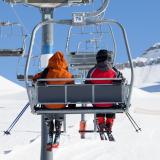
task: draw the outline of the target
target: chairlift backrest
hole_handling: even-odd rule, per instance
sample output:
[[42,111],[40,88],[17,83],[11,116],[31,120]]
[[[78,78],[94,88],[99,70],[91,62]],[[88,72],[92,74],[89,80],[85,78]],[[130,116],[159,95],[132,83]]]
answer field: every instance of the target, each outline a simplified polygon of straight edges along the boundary
[[[80,104],[90,103],[94,104],[95,103],[125,103],[124,90],[124,85],[118,84],[109,85],[105,84],[93,84],[95,85],[89,84],[75,84],[73,85],[46,85],[38,85],[37,88],[37,96],[36,94],[37,99],[36,100],[38,104],[54,104],[60,103],[67,104],[72,103],[70,104],[77,103],[82,103]],[[81,94],[84,93],[86,94]]]
[[[51,80],[51,79],[39,79],[35,85],[35,89],[32,87],[29,88],[32,99],[30,105],[31,103],[32,112],[37,113],[40,109],[35,107],[38,103],[38,105],[55,104],[85,104],[106,104],[111,103],[116,105],[118,110],[110,109],[104,111],[106,112],[114,112],[114,113],[118,112],[123,112],[128,109],[127,102],[128,94],[129,92],[128,87],[125,83],[107,84],[76,84],[56,85],[49,85],[45,83],[44,82]],[[92,107],[87,108],[87,113],[93,113]],[[69,111],[65,110],[62,112],[70,113]],[[121,79],[116,79],[113,80],[117,80],[120,82]],[[52,79],[52,80],[58,80],[56,79]],[[54,110],[49,113],[54,112]],[[43,113],[42,111],[41,109],[41,113]],[[76,113],[80,113],[78,112],[76,111]],[[42,82],[44,83],[38,83]]]

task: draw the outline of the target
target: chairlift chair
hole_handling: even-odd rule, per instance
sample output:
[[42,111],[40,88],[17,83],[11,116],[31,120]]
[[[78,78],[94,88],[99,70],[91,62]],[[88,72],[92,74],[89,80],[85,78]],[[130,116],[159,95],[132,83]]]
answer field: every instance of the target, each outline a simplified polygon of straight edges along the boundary
[[[30,65],[30,60],[34,43],[35,36],[38,29],[45,25],[49,23],[72,25],[73,25],[73,21],[58,21],[50,20],[48,21],[42,22],[37,25],[34,29],[32,33],[28,56],[27,58],[27,62],[25,68],[25,81],[28,95],[32,112],[33,113],[37,114],[56,113],[75,114],[86,113],[103,113],[101,112],[110,113],[122,113],[126,111],[130,106],[130,100],[132,91],[133,83],[133,65],[132,63],[130,51],[125,31],[122,25],[115,21],[111,20],[101,20],[97,22],[93,21],[92,24],[101,23],[114,24],[119,26],[122,32],[127,51],[126,50],[128,57],[131,68],[131,80],[129,84],[123,83],[121,83],[117,85],[116,86],[112,84],[110,85],[105,84],[103,87],[97,84],[98,85],[89,84],[91,85],[81,84],[82,85],[77,84],[71,85],[73,86],[67,85],[50,85],[46,84],[42,86],[37,83],[33,86],[30,81],[29,83],[28,76],[28,72]],[[71,109],[67,108],[58,110],[54,109],[49,110],[41,108],[36,108],[35,106],[39,106],[43,104],[53,103],[54,104],[61,103],[65,104],[76,103],[101,103],[99,102],[122,104],[120,108],[110,109],[104,108],[106,109],[100,109],[85,107],[87,108],[81,108]],[[101,97],[101,92],[105,92],[105,88],[106,90],[109,86],[109,91],[113,90],[112,96],[116,98],[114,99],[108,99],[110,94],[106,94],[106,96],[105,97]],[[80,90],[83,90],[83,93],[89,93],[85,95],[85,100],[82,96]],[[91,21],[87,22],[86,20],[86,24],[89,25],[91,24]],[[39,81],[49,81],[50,79],[45,80],[43,79]],[[81,97],[83,99],[80,99],[77,97]],[[62,94],[57,94],[57,92],[61,93]],[[97,88],[101,88],[98,91]],[[50,95],[54,95],[53,97]],[[120,99],[117,98],[120,97]],[[60,80],[59,78],[58,81]]]
[[[91,26],[85,26],[79,27],[79,30],[81,31],[75,32],[73,28],[77,28],[77,26],[73,27],[73,26],[70,27],[68,33],[66,45],[66,50],[68,61],[71,67],[72,68],[81,70],[85,70],[87,71],[96,64],[96,55],[97,51],[103,48],[108,48],[106,41],[105,43],[107,37],[111,38],[111,40],[113,45],[111,50],[113,51],[113,63],[114,63],[116,56],[115,58],[116,52],[116,45],[114,35],[112,29],[110,25],[104,26],[108,29],[106,30],[102,30],[102,25],[100,24],[96,24]],[[78,41],[77,47],[75,51],[72,50],[70,46],[72,45],[71,38],[75,42],[73,38],[80,35],[81,35],[82,39],[79,43]],[[86,35],[90,37],[89,39],[83,39],[83,36],[87,36]],[[85,28],[89,28],[89,31],[85,29]],[[102,46],[101,44],[106,44]],[[91,27],[92,29],[92,30],[90,29]],[[89,47],[87,46],[90,45]]]
[[[16,27],[20,30],[21,34],[21,45],[20,47],[15,49],[14,47],[14,49],[6,48],[4,49],[0,48],[0,56],[7,57],[18,57],[24,55],[25,49],[25,45],[26,35],[24,33],[23,28],[19,23],[7,22],[0,22],[0,28],[3,29],[1,28],[5,28],[9,29],[9,27],[11,32],[13,32],[10,34],[13,34],[12,36],[14,36],[14,31]],[[7,33],[2,33],[3,31],[1,30],[1,37],[2,35],[2,34],[6,34]],[[5,35],[5,39],[7,36],[8,35]],[[17,38],[16,36],[15,38]]]
[[[122,113],[128,110],[130,106],[130,101],[132,92],[133,82],[134,77],[132,60],[125,30],[123,26],[119,22],[112,20],[99,18],[100,14],[105,12],[109,2],[109,0],[105,0],[101,8],[95,12],[91,13],[80,13],[82,14],[77,13],[73,14],[73,18],[70,20],[48,20],[37,24],[33,30],[31,37],[31,40],[27,57],[24,74],[24,78],[26,86],[27,92],[32,113],[38,114],[55,113],[73,114],[90,113]],[[124,43],[126,47],[126,51],[131,68],[131,80],[129,84],[124,83],[120,83],[116,85],[112,84],[111,85],[105,84],[103,86],[98,84],[97,85],[89,84],[91,85],[81,84],[75,84],[71,86],[69,85],[50,85],[46,84],[42,86],[37,82],[34,86],[29,79],[29,73],[30,64],[35,37],[38,30],[42,27],[50,23],[71,26],[77,26],[75,27],[102,24],[115,25],[119,27],[121,31],[122,35],[124,39]],[[70,108],[60,109],[59,110],[55,109],[48,110],[40,107],[40,108],[35,106],[40,106],[43,104],[53,103],[54,104],[61,103],[65,104],[76,103],[82,103],[80,104],[87,103],[110,103],[121,104],[119,108],[109,109],[108,108],[98,109],[91,107],[71,109]],[[110,91],[113,90],[112,96],[108,97],[109,94],[103,97],[102,98],[100,92],[105,93],[105,89],[110,88]],[[80,90],[87,94],[85,97],[81,96]],[[48,97],[51,95],[59,96],[57,97]],[[57,92],[61,93],[61,96],[58,95]],[[45,2],[44,4],[41,8],[45,7]],[[44,91],[50,94],[47,94],[42,91]],[[121,79],[114,79],[119,81]],[[24,3],[21,0],[20,3]],[[44,81],[50,81],[48,79]],[[48,8],[51,5],[49,4]]]

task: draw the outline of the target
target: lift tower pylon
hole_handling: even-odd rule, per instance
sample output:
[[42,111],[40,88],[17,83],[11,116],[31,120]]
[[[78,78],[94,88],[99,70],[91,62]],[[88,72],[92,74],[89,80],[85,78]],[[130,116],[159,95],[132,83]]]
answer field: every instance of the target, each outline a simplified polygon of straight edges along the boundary
[[[42,38],[41,57],[41,67],[45,67],[46,64],[47,66],[47,59],[45,55],[52,54],[53,52],[53,24],[50,23],[42,27]],[[48,135],[47,131],[47,127],[45,123],[45,117],[43,114],[41,117],[41,160],[49,160],[53,159],[53,153],[49,151],[47,151],[45,147],[47,143],[47,135]],[[53,19],[53,9],[51,8],[41,8],[42,17],[42,21],[45,21]]]

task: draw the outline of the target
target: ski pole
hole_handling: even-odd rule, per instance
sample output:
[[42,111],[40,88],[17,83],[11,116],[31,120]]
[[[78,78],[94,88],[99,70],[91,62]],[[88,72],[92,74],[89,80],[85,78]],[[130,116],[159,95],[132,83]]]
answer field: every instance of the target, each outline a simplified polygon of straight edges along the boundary
[[29,105],[29,102],[28,102],[18,115],[14,120],[10,126],[9,126],[7,130],[4,131],[4,134],[9,135],[11,130],[12,130],[15,125],[23,114],[25,112]]
[[126,112],[125,111],[126,115],[134,128],[135,128],[136,132],[141,131],[141,129],[132,117],[129,113],[130,112]]

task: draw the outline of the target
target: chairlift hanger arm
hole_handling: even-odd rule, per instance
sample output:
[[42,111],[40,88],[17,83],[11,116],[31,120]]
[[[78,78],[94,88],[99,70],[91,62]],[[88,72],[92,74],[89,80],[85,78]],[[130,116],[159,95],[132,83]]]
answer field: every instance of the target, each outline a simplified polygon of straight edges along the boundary
[[106,11],[106,9],[107,9],[110,2],[110,0],[104,0],[104,1],[101,6],[97,11],[89,13],[85,13],[85,17],[87,18],[92,17],[97,17]]

